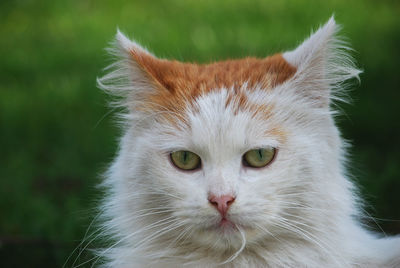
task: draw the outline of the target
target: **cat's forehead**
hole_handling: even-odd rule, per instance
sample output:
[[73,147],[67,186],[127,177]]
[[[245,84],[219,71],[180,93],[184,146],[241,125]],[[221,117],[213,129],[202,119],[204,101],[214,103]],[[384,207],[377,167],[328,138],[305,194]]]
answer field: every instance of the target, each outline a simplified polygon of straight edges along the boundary
[[210,91],[214,89],[235,87],[240,88],[245,83],[251,87],[256,84],[262,84],[264,88],[271,88],[283,82],[292,76],[297,69],[291,65],[279,54],[261,59],[249,57],[241,59],[229,60],[221,61],[208,64],[202,64],[188,63],[170,60],[157,59],[148,54],[138,54],[133,51],[132,54],[140,64],[152,77],[157,82],[163,87],[174,94],[191,95],[195,97],[202,93]]
[[233,150],[247,150],[252,147],[282,144],[286,138],[286,132],[282,126],[275,120],[274,113],[274,101],[266,102],[267,96],[262,102],[262,104],[256,102],[257,92],[248,92],[244,89],[237,92],[224,88],[218,90],[201,96],[197,98],[192,106],[185,111],[188,119],[187,137],[194,143],[202,147],[206,146],[208,151],[224,149],[229,148]]
[[164,110],[181,113],[198,98],[214,91],[219,91],[223,89],[229,89],[230,93],[227,99],[228,104],[233,99],[238,97],[244,105],[246,101],[243,94],[236,96],[243,89],[250,91],[255,87],[270,90],[280,84],[292,77],[297,69],[291,65],[279,54],[261,59],[253,58],[248,58],[222,61],[208,64],[202,64],[186,63],[173,60],[167,60],[155,58],[151,54],[143,53],[132,50],[131,55],[150,79],[156,90],[149,94],[145,109],[156,110],[161,106]]
[[249,92],[244,88],[236,92],[231,89],[221,88],[197,97],[192,104],[188,105],[182,113],[175,116],[173,120],[159,120],[156,128],[159,135],[153,136],[152,144],[158,146],[161,151],[181,150],[183,149],[192,151],[212,161],[222,161],[241,154],[251,149],[271,146],[280,147],[286,143],[290,130],[281,120],[277,111],[278,101],[272,92],[259,89]]

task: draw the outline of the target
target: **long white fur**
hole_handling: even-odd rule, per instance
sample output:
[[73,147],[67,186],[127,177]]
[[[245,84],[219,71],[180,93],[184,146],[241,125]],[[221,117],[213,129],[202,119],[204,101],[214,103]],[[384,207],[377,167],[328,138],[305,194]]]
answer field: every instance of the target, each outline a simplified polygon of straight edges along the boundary
[[[382,238],[362,228],[359,220],[362,215],[356,189],[346,174],[344,145],[332,116],[331,100],[336,99],[348,79],[357,78],[359,74],[347,52],[347,48],[336,37],[338,27],[332,18],[297,48],[284,54],[284,58],[298,69],[294,77],[268,92],[258,87],[246,92],[249,102],[273,107],[271,118],[256,116],[244,109],[235,114],[237,102],[225,107],[229,87],[199,97],[192,106],[188,106],[184,116],[190,123],[177,126],[157,120],[157,114],[142,114],[135,110],[136,103],[142,101],[141,92],[152,89],[149,82],[129,55],[129,50],[136,49],[148,52],[118,32],[116,49],[112,52],[121,59],[111,67],[112,71],[98,81],[101,88],[121,97],[118,102],[128,108],[124,118],[125,133],[121,139],[119,153],[106,175],[104,184],[107,194],[102,208],[104,221],[102,232],[110,237],[110,245],[98,253],[104,267],[348,267],[400,267],[400,240],[396,238]],[[236,198],[229,211],[231,219],[240,226],[238,232],[222,233],[210,228],[220,220],[217,212],[208,202],[206,194],[210,191],[217,194],[234,194]],[[244,169],[241,165],[241,157],[248,149],[270,146],[279,148],[278,157],[269,167],[259,170]],[[193,151],[201,157],[203,164],[202,171],[187,173],[177,170],[168,161],[168,152],[182,149]],[[270,131],[278,125],[288,135],[283,142]]]

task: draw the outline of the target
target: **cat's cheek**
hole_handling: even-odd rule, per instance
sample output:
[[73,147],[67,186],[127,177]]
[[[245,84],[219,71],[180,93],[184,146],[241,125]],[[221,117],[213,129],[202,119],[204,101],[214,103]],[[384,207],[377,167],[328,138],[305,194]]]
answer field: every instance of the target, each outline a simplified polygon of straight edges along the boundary
[[171,191],[173,190],[176,194],[178,198],[176,200],[179,206],[188,207],[194,207],[198,206],[202,204],[207,204],[206,195],[207,197],[206,187],[204,186],[203,173],[202,171],[192,172],[182,172],[170,166],[170,173],[167,180],[169,181],[167,183],[170,187]]
[[267,187],[264,185],[268,184],[268,181],[274,180],[275,173],[273,168],[268,167],[260,168],[254,169],[256,168],[243,167],[242,169],[241,167],[239,179],[241,184],[256,185],[262,185],[263,187]]

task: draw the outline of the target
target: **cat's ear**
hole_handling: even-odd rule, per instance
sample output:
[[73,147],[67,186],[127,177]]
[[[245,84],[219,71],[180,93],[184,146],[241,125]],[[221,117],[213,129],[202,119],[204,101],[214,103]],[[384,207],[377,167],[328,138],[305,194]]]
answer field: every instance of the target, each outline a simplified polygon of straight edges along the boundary
[[344,41],[338,38],[337,34],[340,29],[332,16],[327,23],[321,27],[293,51],[286,52],[283,55],[287,62],[296,67],[297,71],[291,80],[293,88],[316,105],[320,107],[328,107],[331,100],[336,98],[344,102],[342,89],[345,85],[344,82],[353,78],[357,78],[361,71],[356,68],[351,57],[348,52],[351,50]]
[[111,104],[115,106],[121,106],[131,108],[136,107],[139,103],[144,101],[146,97],[161,90],[166,90],[157,76],[157,70],[167,61],[159,59],[152,54],[146,49],[135,42],[130,40],[121,32],[118,29],[115,39],[108,51],[112,55],[118,60],[105,69],[108,73],[102,77],[97,79],[98,87],[118,98]]

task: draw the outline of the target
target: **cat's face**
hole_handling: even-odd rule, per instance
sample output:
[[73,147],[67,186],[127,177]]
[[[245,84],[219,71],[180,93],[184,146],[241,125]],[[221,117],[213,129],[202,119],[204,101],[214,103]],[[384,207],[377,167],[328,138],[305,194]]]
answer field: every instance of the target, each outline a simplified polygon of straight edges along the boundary
[[359,72],[348,65],[335,65],[337,61],[343,64],[343,54],[335,53],[334,39],[335,25],[333,19],[295,50],[263,59],[250,58],[203,65],[198,65],[157,59],[136,44],[119,35],[119,46],[126,57],[119,63],[122,67],[99,81],[103,88],[124,95],[123,105],[128,107],[127,130],[121,144],[121,152],[112,169],[112,183],[116,185],[114,205],[116,222],[134,236],[151,237],[150,241],[178,247],[200,246],[225,250],[232,249],[237,250],[246,242],[256,244],[298,236],[304,238],[304,229],[310,228],[327,219],[320,216],[328,212],[333,199],[338,206],[347,202],[346,197],[347,185],[333,179],[339,177],[341,172],[340,160],[341,148],[338,132],[333,122],[329,105],[333,88],[347,78],[356,76]]
[[[194,234],[191,239],[201,243],[220,243],[223,247],[227,239],[233,243],[241,244],[240,230],[245,232],[247,241],[265,240],[266,236],[270,238],[285,230],[281,225],[295,217],[301,217],[299,207],[316,207],[307,201],[320,197],[313,194],[320,185],[314,181],[316,171],[313,165],[319,165],[321,170],[325,165],[316,147],[330,147],[325,141],[318,141],[319,133],[312,133],[312,124],[303,126],[307,116],[311,119],[312,115],[305,112],[300,105],[284,103],[273,93],[255,89],[245,91],[246,105],[234,99],[227,105],[229,89],[220,89],[196,98],[176,120],[182,120],[183,116],[186,122],[178,127],[175,121],[161,120],[148,129],[146,144],[141,143],[144,155],[138,164],[144,173],[140,175],[139,181],[147,186],[141,192],[150,194],[151,198],[145,201],[147,207],[161,210],[166,207],[171,210],[167,215],[172,217],[182,224],[183,229]],[[171,152],[187,151],[198,156],[200,163],[192,170],[185,170],[173,163]],[[263,167],[249,166],[244,157],[247,152],[259,149],[273,151],[270,161]],[[261,104],[266,110],[255,114],[256,104]],[[331,122],[327,116],[320,116],[327,121],[326,126],[332,128]],[[224,214],[217,206],[227,205]],[[231,199],[219,200],[212,199],[226,196]],[[301,114],[303,118],[296,118],[296,113]],[[297,222],[306,223],[301,219],[296,219]],[[160,203],[153,200],[159,199]],[[160,215],[160,219],[166,215]]]

